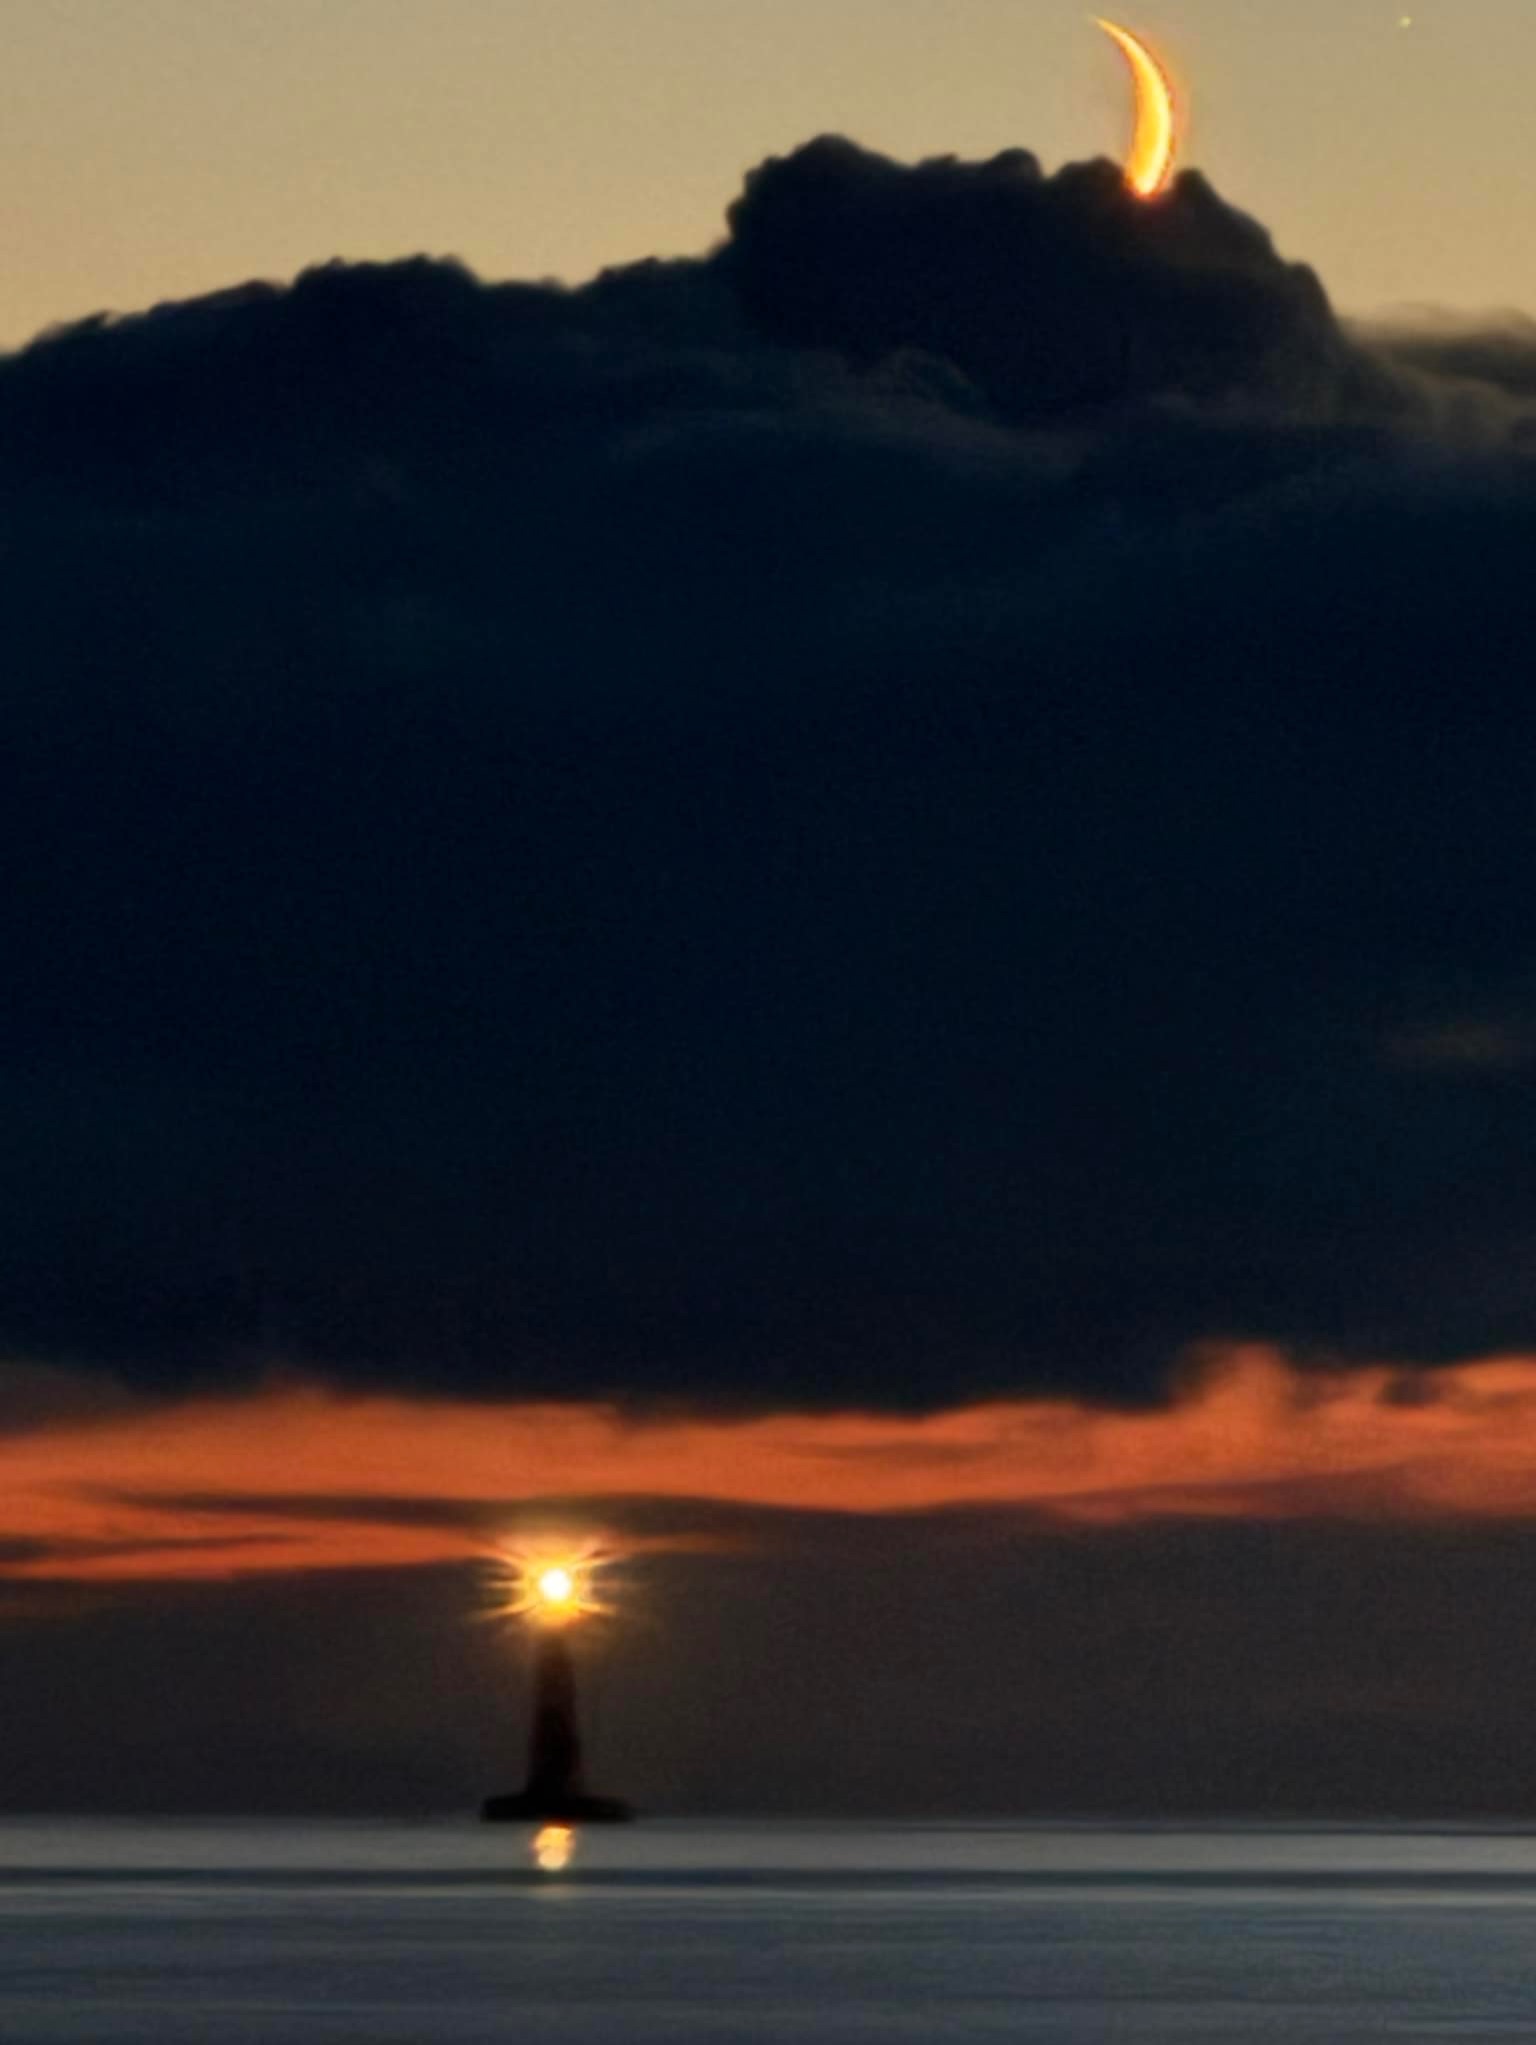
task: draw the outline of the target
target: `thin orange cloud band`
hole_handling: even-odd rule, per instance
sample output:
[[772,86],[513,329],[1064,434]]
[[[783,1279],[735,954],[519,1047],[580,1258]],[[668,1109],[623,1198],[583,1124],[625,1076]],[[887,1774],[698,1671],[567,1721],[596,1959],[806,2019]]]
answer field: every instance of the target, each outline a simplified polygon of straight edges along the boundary
[[881,1514],[987,1507],[1030,1509],[1064,1523],[1125,1524],[1161,1517],[1304,1518],[1522,1517],[1536,1515],[1536,1357],[1495,1359],[1409,1376],[1386,1368],[1302,1374],[1273,1351],[1246,1347],[1211,1358],[1172,1405],[1145,1413],[1108,1412],[1063,1399],[996,1402],[923,1417],[789,1414],[745,1420],[694,1417],[635,1422],[605,1407],[416,1401],[279,1385],[244,1397],[117,1412],[0,1436],[0,1579],[43,1581],[179,1580],[450,1561],[473,1554],[469,1518],[479,1506],[566,1498],[704,1500],[732,1506]]

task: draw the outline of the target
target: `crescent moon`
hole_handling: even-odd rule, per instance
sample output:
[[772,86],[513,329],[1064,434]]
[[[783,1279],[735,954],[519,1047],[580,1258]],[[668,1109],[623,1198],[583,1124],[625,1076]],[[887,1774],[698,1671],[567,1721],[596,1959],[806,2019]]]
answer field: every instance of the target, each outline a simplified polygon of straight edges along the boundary
[[1119,46],[1132,72],[1136,97],[1136,128],[1125,169],[1126,182],[1142,199],[1153,199],[1167,187],[1172,175],[1178,141],[1173,86],[1167,71],[1146,44],[1128,30],[1112,21],[1095,17],[1096,23]]

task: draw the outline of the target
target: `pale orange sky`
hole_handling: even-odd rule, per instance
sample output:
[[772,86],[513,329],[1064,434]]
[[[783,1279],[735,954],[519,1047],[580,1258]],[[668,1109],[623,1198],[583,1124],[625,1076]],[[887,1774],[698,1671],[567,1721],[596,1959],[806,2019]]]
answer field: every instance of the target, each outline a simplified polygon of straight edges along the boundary
[[[481,1504],[501,1501],[509,1518],[534,1501],[650,1498],[864,1514],[990,1507],[1033,1509],[1058,1522],[1112,1526],[1159,1518],[1398,1519],[1536,1516],[1536,1358],[1491,1359],[1407,1380],[1387,1368],[1300,1375],[1277,1353],[1250,1346],[1205,1359],[1170,1408],[1128,1415],[1057,1400],[1010,1401],[918,1418],[853,1414],[630,1421],[598,1406],[498,1406],[341,1395],[288,1385],[236,1398],[116,1412],[0,1437],[0,1543],[58,1544],[54,1552],[0,1564],[0,1579],[97,1580],[182,1579],[467,1560],[485,1541]],[[414,1514],[412,1505],[457,1506],[464,1513]]]
[[[1123,66],[1081,6],[1062,0],[722,0],[325,0],[11,0],[0,94],[0,340],[17,342],[51,321],[222,286],[250,275],[287,276],[313,259],[457,252],[490,275],[583,277],[601,264],[707,246],[748,165],[830,128],[900,156],[1030,146],[1048,163],[1121,150],[1129,119]],[[1536,9],[1524,0],[1430,0],[1411,9],[1370,0],[1157,0],[1124,15],[1155,38],[1190,88],[1194,111],[1192,155],[1231,199],[1274,227],[1286,253],[1314,262],[1346,310],[1430,300],[1457,307],[1536,306],[1536,267],[1526,223],[1529,79],[1536,74]]]

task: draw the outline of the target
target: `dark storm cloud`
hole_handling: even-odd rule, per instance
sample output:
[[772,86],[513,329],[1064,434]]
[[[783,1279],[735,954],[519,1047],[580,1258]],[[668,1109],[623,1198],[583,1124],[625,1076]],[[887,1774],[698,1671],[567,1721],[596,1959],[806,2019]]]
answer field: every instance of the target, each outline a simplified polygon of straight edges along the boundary
[[1362,324],[1358,331],[1364,344],[1393,363],[1435,377],[1493,390],[1528,404],[1536,399],[1536,321],[1519,314],[1494,315],[1479,319],[1427,310],[1417,316],[1389,323]]
[[1508,1005],[1529,982],[1534,478],[1521,452],[1523,374],[1496,349],[1350,337],[1315,282],[1194,177],[1149,210],[1098,165],[1044,179],[1026,156],[904,169],[827,140],[754,173],[713,256],[612,272],[582,290],[483,285],[450,263],[341,268],[48,336],[0,365],[0,833],[5,836],[0,1352],[164,1381],[236,1372],[275,1356],[341,1375],[529,1394],[923,1403],[1030,1385],[1145,1396],[1189,1341],[1255,1335],[1340,1354],[1442,1355],[1535,1338],[1536,1097],[1523,1064],[1430,1071],[1390,1047]]
[[911,348],[954,367],[1009,418],[1055,423],[1085,409],[1171,393],[1212,398],[1239,392],[1295,405],[1369,398],[1376,382],[1366,361],[1346,344],[1313,272],[1281,263],[1261,226],[1224,204],[1197,172],[1182,176],[1165,202],[1150,211],[1128,192],[1121,171],[1104,160],[1070,167],[1048,180],[1033,157],[1019,150],[976,165],[941,158],[909,169],[838,138],[825,138],[753,173],[729,217],[733,236],[720,261],[761,329],[801,346],[830,348],[869,366]]
[[141,1404],[127,1388],[109,1375],[34,1363],[0,1362],[0,1438],[46,1429],[88,1425],[94,1422],[116,1419],[137,1409]]
[[1388,1041],[1387,1054],[1393,1062],[1407,1069],[1465,1075],[1517,1073],[1536,1061],[1536,1035],[1523,1019],[1472,1016],[1434,1025],[1400,1030]]

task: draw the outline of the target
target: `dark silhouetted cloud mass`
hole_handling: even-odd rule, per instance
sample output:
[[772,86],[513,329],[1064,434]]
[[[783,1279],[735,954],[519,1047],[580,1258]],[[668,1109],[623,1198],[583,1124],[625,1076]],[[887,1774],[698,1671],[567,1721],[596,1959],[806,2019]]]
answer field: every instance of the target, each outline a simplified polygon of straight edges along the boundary
[[1536,1339],[1536,1091],[1530,902],[1535,352],[1529,330],[1352,333],[1314,280],[1193,174],[1148,208],[1102,163],[1044,176],[1027,155],[903,167],[827,138],[753,173],[713,254],[610,272],[582,289],[484,284],[450,262],[343,267],[50,334],[0,364],[0,826],[5,852],[0,1050],[0,1351],[158,1387],[239,1377],[275,1358],[343,1379],[505,1394],[911,1406],[1052,1386],[1108,1398],[1153,1396],[1190,1343],[1252,1337],[1332,1356],[1446,1357]]
[[1239,394],[1315,404],[1369,392],[1366,366],[1345,343],[1314,274],[1280,262],[1263,228],[1224,204],[1197,172],[1182,176],[1167,201],[1149,210],[1129,192],[1119,169],[1104,160],[1070,167],[1047,180],[1034,157],[1017,150],[980,165],[941,159],[906,168],[839,138],[824,138],[753,173],[730,215],[731,241],[718,260],[754,321],[768,335],[804,347],[826,347],[867,369],[914,349],[960,372],[1002,418],[1053,423],[1110,405],[1174,394],[1210,399]]

